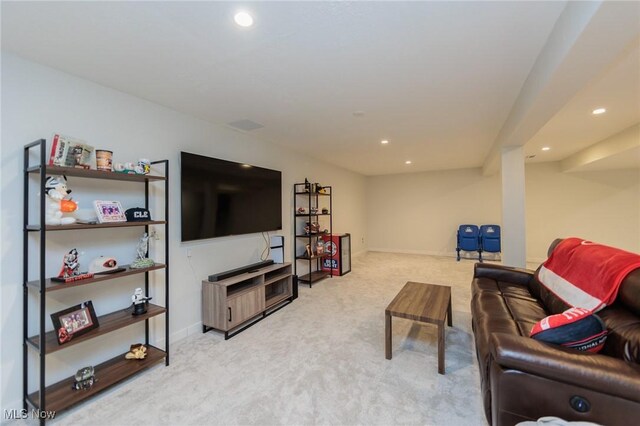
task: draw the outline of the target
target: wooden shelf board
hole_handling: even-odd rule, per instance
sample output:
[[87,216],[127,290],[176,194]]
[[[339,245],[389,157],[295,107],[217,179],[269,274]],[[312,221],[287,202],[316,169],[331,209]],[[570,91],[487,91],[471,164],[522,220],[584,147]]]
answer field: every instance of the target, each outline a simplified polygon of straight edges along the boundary
[[[94,170],[89,170],[80,168],[64,167],[47,165],[45,168],[45,173],[51,175],[58,174],[76,177],[101,179],[138,182],[166,180],[167,177],[155,175],[145,175],[131,174]],[[27,172],[32,173],[36,173],[40,171],[41,167],[39,165],[28,168]]]
[[318,216],[328,216],[332,215],[329,213],[308,213],[302,214],[298,213],[294,215],[297,217],[301,217]]
[[[150,344],[147,348],[147,357],[142,360],[126,360],[123,353],[94,367],[96,381],[90,390],[71,390],[75,379],[71,377],[49,386],[45,388],[45,409],[59,412],[85,400],[117,384],[122,381],[139,373],[165,360],[166,353]],[[35,409],[39,408],[39,390],[28,395],[28,399]]]
[[[85,224],[77,224],[77,223],[66,225],[46,225],[46,231],[76,230],[81,229],[115,228],[120,227],[132,227],[137,226],[158,225],[165,224],[165,221],[138,221],[134,222],[125,222],[107,223]],[[27,231],[40,231],[41,229],[40,225],[27,225]]]
[[291,295],[286,293],[281,293],[268,298],[265,302],[265,309],[267,309],[285,300],[290,297],[291,297]]
[[332,234],[326,233],[315,233],[311,234],[304,234],[296,235],[296,237],[302,238],[306,238],[320,236],[329,236]]
[[[121,272],[110,274],[105,274],[95,275],[91,278],[66,283],[53,281],[50,279],[45,280],[45,292],[54,291],[74,287],[97,283],[98,282],[120,278],[126,276],[132,275],[165,268],[165,264],[157,263],[148,268],[130,269],[130,265],[122,265],[126,270]],[[28,286],[35,289],[40,289],[40,280],[33,280],[26,283]]]
[[[153,304],[149,304],[147,313],[140,315],[134,316],[129,308],[114,312],[98,317],[99,326],[95,329],[90,331],[85,334],[72,338],[69,342],[59,345],[57,339],[57,332],[54,330],[50,331],[45,334],[45,353],[49,354],[69,347],[108,333],[148,319],[166,312],[166,308]],[[40,349],[39,340],[39,335],[28,337],[27,342],[38,351]]]
[[313,195],[325,196],[329,196],[332,194],[328,193],[318,193],[300,192],[295,192],[295,195],[307,195],[307,197],[310,193],[313,197]]
[[324,253],[320,255],[314,255],[310,257],[304,256],[297,256],[296,259],[299,260],[313,260],[328,257],[330,257],[330,253]]
[[306,274],[299,277],[298,280],[303,282],[310,283],[316,282],[329,276],[330,272],[328,271],[314,271],[310,274]]
[[261,287],[263,284],[259,282],[255,282],[246,285],[236,286],[238,285],[232,286],[227,286],[227,298],[233,298],[254,290],[258,287]]
[[264,286],[269,285],[273,283],[289,277],[291,276],[291,272],[287,272],[276,276],[265,279]]

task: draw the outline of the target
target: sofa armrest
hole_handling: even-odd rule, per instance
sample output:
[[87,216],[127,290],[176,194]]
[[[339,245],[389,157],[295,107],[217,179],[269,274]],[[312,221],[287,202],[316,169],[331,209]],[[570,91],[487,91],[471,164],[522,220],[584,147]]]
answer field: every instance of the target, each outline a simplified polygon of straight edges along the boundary
[[533,277],[535,272],[532,270],[485,263],[475,263],[474,268],[474,278],[489,278],[497,281],[508,282],[518,284],[523,286],[527,286]]
[[594,353],[582,352],[545,343],[526,337],[493,332],[490,342],[490,351],[495,362],[505,369],[513,369],[554,380],[600,392],[604,392],[633,401],[640,401],[640,366],[632,365],[620,359]]

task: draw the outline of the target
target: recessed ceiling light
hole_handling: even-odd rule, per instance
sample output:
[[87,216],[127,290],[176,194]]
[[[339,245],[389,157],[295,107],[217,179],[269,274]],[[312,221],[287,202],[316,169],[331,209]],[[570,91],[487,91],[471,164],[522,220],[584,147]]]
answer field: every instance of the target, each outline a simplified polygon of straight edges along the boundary
[[389,141],[387,140],[381,140],[381,144],[385,145],[389,143]]
[[408,160],[404,162],[406,163],[405,164],[409,165],[412,164],[412,161]]
[[543,151],[548,151],[552,148],[548,147],[544,147],[540,149]]
[[602,114],[606,112],[606,109],[604,108],[596,108],[598,109],[594,109],[592,112],[593,115],[597,115]]
[[252,168],[252,166],[248,164],[241,164],[241,167],[246,168]]
[[246,12],[239,12],[234,15],[234,20],[239,26],[244,27],[250,27],[253,23],[253,19],[251,15],[250,15]]

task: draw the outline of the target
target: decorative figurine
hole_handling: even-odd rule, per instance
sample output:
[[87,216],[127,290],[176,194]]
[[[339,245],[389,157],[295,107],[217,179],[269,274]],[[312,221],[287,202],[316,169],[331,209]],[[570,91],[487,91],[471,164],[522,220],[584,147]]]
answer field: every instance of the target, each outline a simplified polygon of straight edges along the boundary
[[76,248],[72,248],[65,256],[64,255],[62,268],[57,276],[60,278],[67,278],[79,275],[79,266],[78,253]]
[[142,344],[135,344],[130,346],[130,350],[126,355],[125,353],[125,358],[130,360],[132,359],[137,360],[141,359],[145,359],[147,355],[147,348]]
[[324,214],[328,214],[329,212],[328,208],[324,207],[326,208],[322,208],[322,213]]
[[148,250],[149,236],[145,232],[138,242],[136,249],[137,253],[137,258],[132,262],[131,267],[133,269],[147,268],[154,265],[154,260],[147,258]]
[[320,239],[319,238],[316,244],[316,252],[319,256],[320,255],[324,254],[324,245],[322,240]]
[[75,380],[72,386],[72,390],[87,390],[91,388],[96,381],[94,373],[94,369],[91,365],[78,370],[75,375]]
[[141,288],[136,288],[131,298],[133,303],[133,315],[139,315],[143,314],[147,312],[148,305],[148,301],[153,298],[144,296],[143,289]]
[[144,174],[149,174],[151,169],[151,163],[149,159],[142,158],[138,160],[138,166],[140,166]]
[[46,178],[45,187],[45,192],[47,196],[46,205],[46,209],[45,224],[50,225],[65,225],[75,223],[76,219],[72,217],[63,217],[63,213],[70,213],[76,210],[78,206],[76,202],[72,200],[68,195],[72,192],[67,187],[67,181],[66,176],[58,176],[56,177],[50,176]]
[[300,207],[297,209],[297,213],[300,214],[306,214],[306,208],[304,207]]
[[77,249],[73,248],[63,257],[63,263],[60,271],[57,277],[52,277],[51,281],[63,282],[67,283],[93,277],[94,273],[81,273],[79,270],[80,263],[79,262],[79,255]]
[[310,213],[313,214],[317,214],[318,212],[318,207],[311,207],[310,209]]

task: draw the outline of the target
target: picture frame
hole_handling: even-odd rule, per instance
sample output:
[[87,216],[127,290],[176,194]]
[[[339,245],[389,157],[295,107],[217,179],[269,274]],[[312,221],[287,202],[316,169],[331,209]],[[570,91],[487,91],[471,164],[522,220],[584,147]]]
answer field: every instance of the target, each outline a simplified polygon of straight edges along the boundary
[[94,207],[99,223],[107,223],[126,222],[126,216],[123,208],[119,201],[112,201],[94,200]]
[[96,157],[95,148],[82,140],[59,134],[54,134],[52,138],[52,143],[49,164],[54,166],[78,168],[91,169],[96,170]]
[[99,324],[92,302],[90,300],[61,311],[51,314],[51,317],[59,345],[66,343],[78,336],[97,328]]

